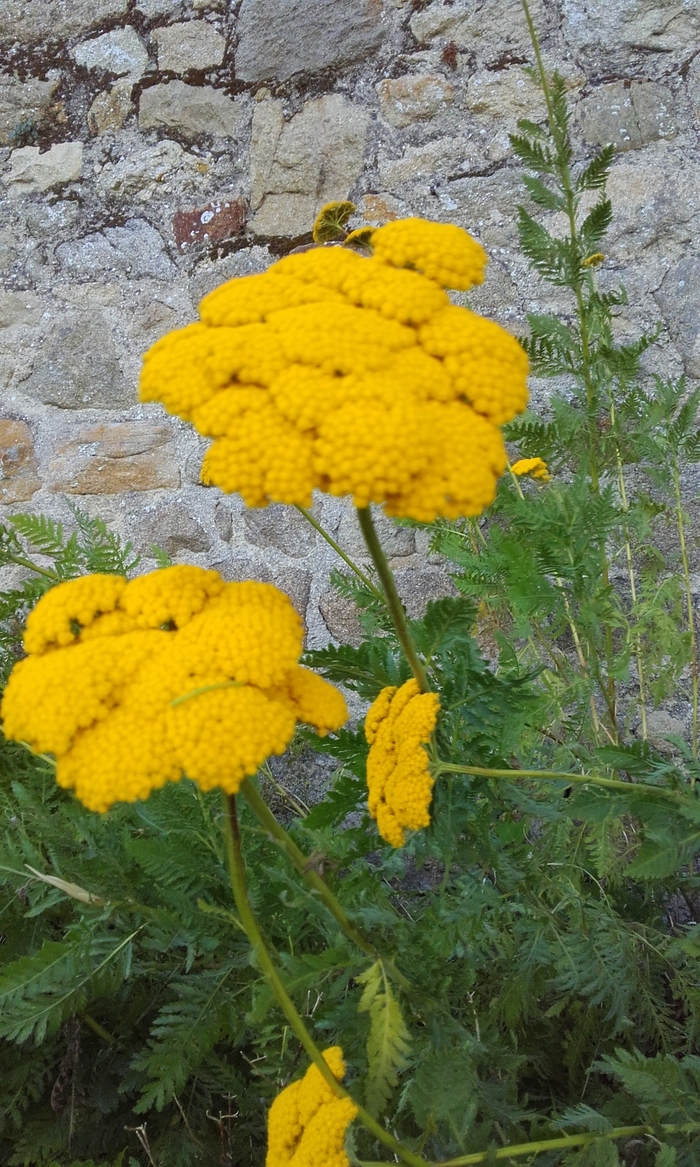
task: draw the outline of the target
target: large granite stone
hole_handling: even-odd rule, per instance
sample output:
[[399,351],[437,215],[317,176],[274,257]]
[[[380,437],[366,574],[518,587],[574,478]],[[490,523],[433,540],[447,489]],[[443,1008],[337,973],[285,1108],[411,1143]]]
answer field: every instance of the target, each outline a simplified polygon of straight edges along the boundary
[[310,230],[317,212],[325,202],[346,198],[362,169],[368,120],[367,111],[352,104],[339,94],[330,94],[307,102],[301,112],[285,122],[280,101],[264,101],[255,106],[253,117],[251,152],[251,205],[256,212],[251,228],[259,235],[300,235]]
[[129,219],[124,227],[105,228],[103,232],[92,233],[80,239],[60,244],[56,249],[56,257],[64,271],[73,279],[91,280],[96,277],[121,278],[126,275],[129,279],[150,276],[157,278],[166,278],[172,274],[173,266],[165,251],[164,241],[155,229],[142,219]]
[[22,82],[16,77],[0,73],[0,145],[11,144],[13,132],[23,123],[38,123],[46,110],[59,80],[58,74],[43,81],[34,77]]
[[0,418],[0,504],[5,505],[28,501],[41,486],[37,471],[37,465],[31,433],[26,421]]
[[673,94],[666,86],[656,82],[625,82],[619,81],[600,86],[580,103],[577,113],[585,140],[592,145],[613,144],[618,151],[637,149],[653,140],[673,137],[676,132]]
[[[443,44],[452,42],[457,48],[471,51],[490,64],[497,64],[514,56],[531,55],[531,45],[521,0],[489,0],[478,5],[474,0],[434,0],[425,6],[420,5],[410,21],[411,30],[418,43],[425,44],[436,41]],[[546,32],[554,18],[553,6],[545,0],[531,0],[530,6],[535,23],[541,35]]]
[[454,86],[441,75],[417,74],[384,79],[377,85],[381,113],[386,121],[400,129],[416,121],[433,118],[438,112],[454,101]]
[[212,541],[204,527],[191,513],[182,499],[176,499],[162,506],[150,507],[142,512],[142,519],[136,532],[135,545],[138,551],[146,554],[155,546],[164,551],[171,559],[184,552],[200,553],[208,551]]
[[241,127],[241,107],[221,90],[206,86],[190,86],[179,80],[174,80],[166,84],[159,84],[146,89],[141,94],[139,109],[139,127],[143,130],[164,127],[174,129],[189,139],[209,134],[214,137],[236,137]]
[[185,73],[190,70],[204,70],[217,67],[223,62],[226,49],[226,39],[206,20],[180,22],[155,29],[152,33],[158,49],[158,66],[161,71],[169,71],[177,73]]
[[683,357],[686,373],[693,377],[700,377],[700,302],[697,291],[700,278],[700,257],[689,255],[671,268],[654,296],[668,326],[669,330]]
[[628,76],[631,69],[638,68],[646,73],[667,74],[674,63],[689,56],[700,32],[700,7],[695,0],[614,0],[562,0],[563,30],[566,41],[589,74],[594,77],[609,76],[611,72],[624,71]]
[[249,542],[264,549],[275,548],[295,558],[307,555],[316,543],[316,532],[304,517],[292,507],[279,504],[273,504],[263,508],[245,509],[243,518],[246,535]]
[[366,57],[380,46],[383,33],[381,0],[243,0],[238,20],[238,44],[235,56],[235,69],[237,77],[250,83],[268,79],[285,80],[294,74],[338,67]]
[[90,424],[71,429],[71,436],[56,442],[54,454],[48,465],[48,487],[53,491],[77,495],[108,494],[180,487],[180,472],[169,425],[146,421],[130,421],[117,423]]
[[71,54],[78,65],[90,70],[97,70],[119,76],[129,75],[136,79],[142,75],[148,61],[148,54],[140,38],[132,26],[128,25],[122,28],[115,29],[91,40],[80,43],[72,49]]
[[49,150],[41,153],[39,147],[29,146],[20,148],[13,151],[10,157],[11,170],[9,175],[2,176],[9,194],[13,197],[47,191],[79,180],[82,174],[83,156],[83,144],[79,142],[64,142],[52,146]]
[[101,311],[87,314],[64,310],[62,316],[57,315],[47,333],[38,344],[31,374],[28,380],[22,384],[22,391],[37,401],[67,409],[97,408],[108,409],[122,408],[134,403],[135,391],[127,382],[122,373],[108,319]]
[[129,0],[3,0],[0,4],[0,42],[33,42],[69,38],[96,27],[106,21],[126,15]]

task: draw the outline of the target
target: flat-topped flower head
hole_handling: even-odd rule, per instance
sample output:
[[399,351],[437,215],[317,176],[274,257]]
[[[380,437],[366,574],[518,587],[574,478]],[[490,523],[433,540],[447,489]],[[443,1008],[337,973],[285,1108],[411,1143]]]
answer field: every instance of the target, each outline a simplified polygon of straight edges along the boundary
[[429,770],[429,760],[426,748],[436,723],[440,707],[439,696],[434,693],[421,693],[415,680],[411,679],[399,688],[389,687],[383,689],[368,710],[365,720],[365,735],[370,747],[367,762],[368,807],[382,837],[394,847],[404,846],[406,830],[417,830],[428,826],[430,822],[429,810],[434,782]]
[[532,457],[534,458],[521,459],[512,464],[511,469],[512,473],[519,477],[524,476],[530,477],[537,481],[547,482],[551,482],[551,476],[546,462],[541,457]]
[[[266,1167],[351,1167],[344,1147],[346,1131],[359,1110],[351,1099],[337,1097],[317,1067],[312,1064],[302,1079],[295,1081],[281,1091],[272,1104],[268,1118],[268,1144]],[[346,1072],[341,1047],[331,1047],[322,1053],[336,1080],[340,1081]]]
[[321,735],[340,727],[347,715],[344,699],[334,687],[299,665],[303,627],[287,596],[273,586],[256,582],[226,583],[217,572],[180,565],[128,581],[118,576],[92,575],[58,585],[42,597],[28,619],[25,640],[27,658],[14,666],[0,708],[6,737],[26,742],[35,751],[55,755],[57,783],[73,790],[87,808],[103,812],[115,802],[147,798],[151,791],[186,774],[206,790],[216,786],[235,794],[246,775],[254,774],[266,756],[283,753],[299,720],[314,726]]
[[213,291],[200,303],[201,322],[163,337],[146,353],[139,390],[144,401],[159,401],[213,440],[203,463],[202,480],[229,493],[239,493],[250,507],[274,502],[310,506],[314,488],[337,496],[351,495],[357,507],[383,503],[388,514],[425,521],[479,514],[494,498],[496,482],[508,464],[499,427],[526,406],[527,357],[518,342],[497,324],[450,302],[446,288],[467,288],[482,281],[486,259],[482,247],[459,227],[412,219],[395,221],[370,233],[371,257],[352,247],[322,246],[286,256],[261,274],[234,279]]

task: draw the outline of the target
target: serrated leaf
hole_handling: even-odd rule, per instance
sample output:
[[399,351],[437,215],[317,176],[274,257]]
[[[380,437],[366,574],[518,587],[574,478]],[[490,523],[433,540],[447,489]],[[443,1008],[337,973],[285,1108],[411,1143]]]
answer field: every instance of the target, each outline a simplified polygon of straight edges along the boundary
[[369,1001],[370,1029],[367,1043],[368,1073],[365,1091],[367,1106],[373,1117],[379,1116],[385,1109],[392,1091],[398,1085],[398,1074],[407,1066],[411,1038],[402,1016],[398,1002],[380,964],[369,970],[372,978],[376,967],[382,983],[375,989],[373,979],[369,978],[365,993]]

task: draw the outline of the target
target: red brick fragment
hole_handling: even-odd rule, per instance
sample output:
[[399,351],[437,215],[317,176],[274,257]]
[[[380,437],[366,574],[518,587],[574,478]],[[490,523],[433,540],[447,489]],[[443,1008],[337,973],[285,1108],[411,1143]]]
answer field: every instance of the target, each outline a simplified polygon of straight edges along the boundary
[[246,218],[246,205],[244,200],[240,198],[231,200],[220,199],[191,211],[177,211],[173,217],[173,227],[176,243],[179,250],[183,251],[193,244],[205,242],[216,243],[221,242],[241,233],[245,226]]

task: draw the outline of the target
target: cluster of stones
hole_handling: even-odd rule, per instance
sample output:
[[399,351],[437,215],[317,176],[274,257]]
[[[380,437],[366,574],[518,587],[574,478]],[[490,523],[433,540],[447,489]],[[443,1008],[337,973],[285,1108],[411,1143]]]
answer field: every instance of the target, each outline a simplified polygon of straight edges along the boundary
[[[67,495],[108,520],[148,557],[153,543],[179,558],[220,569],[229,578],[268,578],[288,590],[307,619],[311,641],[359,633],[350,611],[327,583],[333,557],[298,516],[284,508],[250,512],[197,483],[204,443],[188,428],[136,400],[140,356],[159,336],[192,320],[201,296],[229,277],[259,271],[306,236],[322,203],[351,196],[359,207],[351,226],[413,215],[462,224],[492,256],[485,284],[469,303],[516,332],[533,309],[565,310],[548,291],[536,292],[518,247],[514,208],[522,197],[521,172],[507,141],[519,118],[543,119],[543,103],[525,68],[531,50],[519,0],[221,0],[2,0],[0,21],[0,515],[25,508],[65,516]],[[700,374],[700,309],[694,293],[699,270],[700,160],[696,131],[700,105],[700,57],[695,56],[700,18],[695,6],[663,0],[534,0],[547,66],[560,68],[569,86],[577,148],[583,157],[608,140],[618,148],[609,187],[616,215],[601,280],[626,283],[631,301],[620,326],[631,333],[660,321],[666,327],[662,344],[646,358],[651,372]],[[421,553],[421,536],[387,526],[385,533],[411,611],[450,586]],[[322,518],[351,552],[361,553],[355,522],[340,500],[325,500]]]

